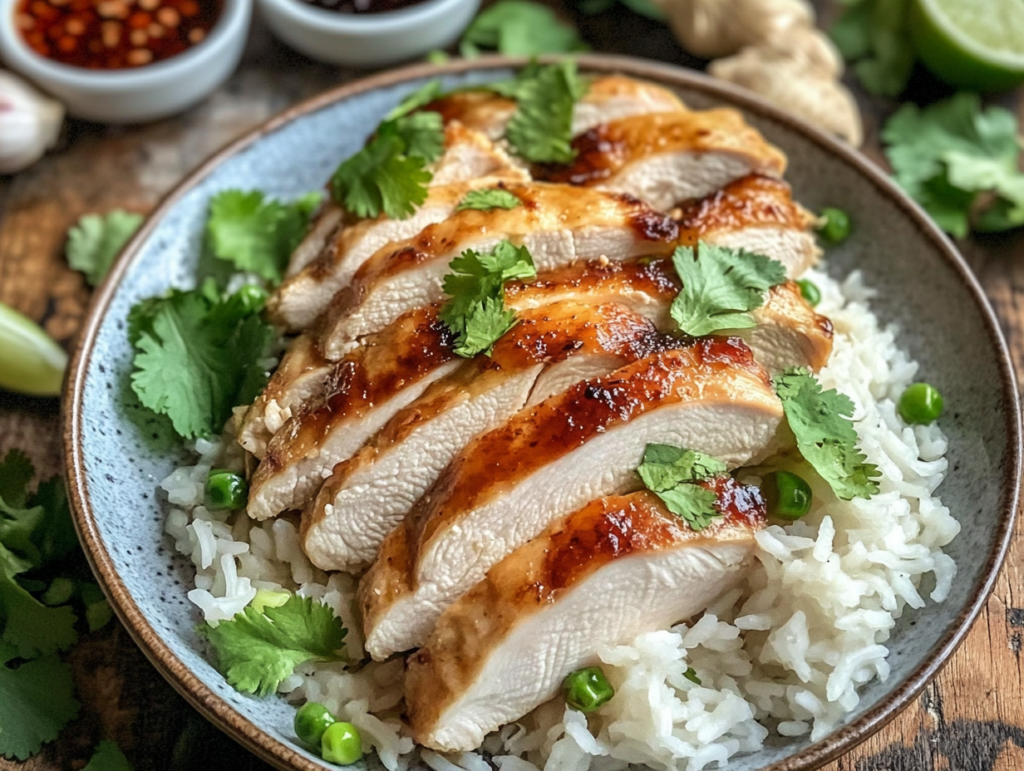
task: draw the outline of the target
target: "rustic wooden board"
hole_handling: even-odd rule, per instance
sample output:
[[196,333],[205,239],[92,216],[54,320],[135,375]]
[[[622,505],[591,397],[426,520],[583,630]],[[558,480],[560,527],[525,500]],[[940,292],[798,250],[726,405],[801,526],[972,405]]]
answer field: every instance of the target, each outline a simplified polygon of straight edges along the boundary
[[[0,181],[0,300],[39,320],[51,335],[70,348],[88,304],[89,292],[80,275],[68,269],[62,256],[65,231],[80,214],[118,207],[145,212],[186,173],[223,144],[294,102],[354,77],[359,73],[317,65],[287,51],[256,29],[242,67],[229,84],[187,115],[149,126],[124,129],[70,123],[59,149],[31,170]],[[829,767],[833,771],[923,771],[927,769],[1024,771],[1024,686],[1020,659],[1024,627],[1024,534],[1019,527],[1007,563],[985,612],[955,656],[920,699],[882,731]],[[89,637],[71,654],[83,715],[40,755],[23,765],[0,760],[0,771],[47,771],[82,768],[100,738],[116,738],[138,771],[230,767],[239,771],[267,768],[196,715],[144,658],[117,622]],[[972,240],[961,245],[996,308],[1019,367],[1024,361],[1024,233]],[[12,447],[24,447],[44,475],[60,472],[60,419],[55,401],[24,399],[0,392],[0,454]],[[626,13],[583,21],[584,31],[596,49],[693,64],[664,29]],[[879,160],[877,125],[892,106],[862,97],[868,128],[867,153]],[[929,95],[936,87],[925,78],[914,86],[914,94]],[[1024,94],[1006,100],[1024,119]]]

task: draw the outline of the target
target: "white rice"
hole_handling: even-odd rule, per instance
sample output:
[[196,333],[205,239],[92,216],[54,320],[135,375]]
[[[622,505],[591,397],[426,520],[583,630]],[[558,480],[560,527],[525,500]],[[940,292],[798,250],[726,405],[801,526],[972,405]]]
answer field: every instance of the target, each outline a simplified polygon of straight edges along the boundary
[[[813,511],[799,523],[769,527],[757,535],[759,551],[747,585],[721,598],[696,623],[644,634],[628,645],[605,648],[598,653],[617,695],[589,719],[557,698],[487,738],[482,749],[501,771],[616,771],[633,762],[678,771],[724,766],[732,755],[757,751],[769,735],[769,724],[780,736],[822,738],[858,706],[860,686],[889,676],[887,638],[904,609],[944,600],[957,568],[942,550],[957,534],[960,526],[934,494],[946,471],[946,439],[938,425],[906,427],[897,416],[895,404],[918,368],[896,345],[894,329],[882,329],[867,306],[871,295],[856,272],[840,284],[815,270],[807,275],[823,292],[819,312],[831,318],[836,332],[832,357],[818,376],[825,388],[835,388],[852,398],[862,450],[882,471],[881,492],[870,500],[838,501],[826,487],[815,486]],[[295,522],[285,518],[259,523],[202,507],[203,483],[211,466],[242,469],[243,453],[227,435],[225,443],[197,441],[198,464],[177,470],[161,483],[172,506],[165,530],[196,568],[195,588],[187,594],[211,624],[230,618],[249,604],[258,589],[288,590],[323,601],[336,610],[348,630],[347,647],[353,660],[364,655],[354,611],[355,578],[344,574],[326,574],[310,564],[300,548]],[[402,771],[418,758],[435,771],[489,771],[482,754],[417,751],[400,722],[403,663],[398,660],[346,672],[343,664],[304,665],[278,689],[291,701],[316,700],[355,725],[389,771]],[[692,666],[700,685],[683,676]]]

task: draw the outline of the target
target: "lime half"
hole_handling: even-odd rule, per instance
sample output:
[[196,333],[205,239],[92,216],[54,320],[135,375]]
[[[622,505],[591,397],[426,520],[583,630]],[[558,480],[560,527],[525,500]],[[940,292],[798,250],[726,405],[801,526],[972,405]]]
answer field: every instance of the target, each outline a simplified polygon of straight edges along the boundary
[[914,0],[911,7],[910,26],[912,40],[918,55],[927,67],[948,84],[961,88],[986,91],[1009,89],[1024,81],[1024,0]]

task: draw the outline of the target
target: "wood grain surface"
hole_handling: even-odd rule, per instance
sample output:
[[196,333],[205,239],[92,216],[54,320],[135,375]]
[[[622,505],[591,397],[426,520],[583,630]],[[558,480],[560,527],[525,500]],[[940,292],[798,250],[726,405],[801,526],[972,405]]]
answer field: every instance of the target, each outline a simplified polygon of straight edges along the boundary
[[[146,212],[184,175],[222,145],[291,104],[362,73],[315,64],[276,44],[257,24],[241,68],[226,86],[184,116],[143,127],[117,128],[69,122],[59,148],[30,170],[0,180],[0,300],[41,322],[51,335],[70,349],[89,302],[89,290],[79,274],[68,269],[62,256],[66,230],[81,214],[119,207]],[[1020,654],[1024,637],[1024,536],[1019,523],[1007,563],[985,612],[959,650],[922,697],[883,730],[827,768],[846,771],[989,771],[1024,771],[1024,693]],[[83,768],[99,739],[116,738],[138,771],[230,768],[234,771],[267,768],[195,714],[148,663],[117,622],[88,637],[70,654],[83,707],[81,716],[38,756],[21,765],[0,759],[3,771],[50,771]],[[967,240],[960,245],[996,308],[1019,369],[1024,361],[1024,233]],[[25,449],[44,475],[61,472],[60,419],[55,400],[24,399],[0,392],[0,454],[12,446]],[[686,65],[698,64],[679,49],[665,28],[620,10],[577,20],[595,50],[644,56]],[[866,152],[879,162],[878,124],[896,105],[858,94],[867,124]],[[912,85],[910,96],[923,99],[941,95],[941,88],[921,74]],[[1003,103],[1024,118],[1024,96],[1004,96]],[[822,3],[820,9],[826,21],[836,10]]]

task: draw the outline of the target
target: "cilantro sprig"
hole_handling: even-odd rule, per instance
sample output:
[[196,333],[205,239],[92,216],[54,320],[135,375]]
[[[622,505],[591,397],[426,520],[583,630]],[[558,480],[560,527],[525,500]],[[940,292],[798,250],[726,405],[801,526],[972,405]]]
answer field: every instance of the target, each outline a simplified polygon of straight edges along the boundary
[[507,280],[535,278],[536,270],[532,257],[526,247],[518,247],[506,240],[501,242],[490,252],[465,251],[450,263],[451,272],[444,277],[443,289],[451,298],[441,309],[439,317],[457,337],[455,351],[457,355],[469,358],[483,352],[489,355],[496,341],[516,324],[515,312],[505,307],[504,285]]
[[1024,225],[1024,176],[1018,165],[1021,150],[1017,120],[1008,110],[994,106],[983,110],[978,95],[959,92],[951,98],[922,109],[912,104],[905,105],[890,118],[882,132],[886,155],[892,165],[896,181],[921,204],[942,228],[955,236],[964,237],[971,228],[980,231],[1001,231]]
[[713,457],[697,451],[661,444],[648,444],[645,449],[643,460],[637,471],[646,488],[657,495],[669,510],[681,518],[695,531],[702,530],[721,514],[716,507],[717,496],[715,492],[695,483],[725,474],[727,470],[726,465]]
[[778,261],[740,249],[717,246],[700,241],[696,251],[689,247],[678,247],[673,254],[673,263],[682,282],[682,289],[673,302],[670,311],[672,317],[684,333],[696,337],[707,335],[723,329],[743,329],[755,326],[755,321],[749,312],[763,305],[766,291],[786,280],[785,267]]
[[525,160],[536,163],[569,163],[577,156],[572,144],[572,120],[576,102],[584,96],[588,87],[587,81],[579,75],[575,61],[570,59],[546,66],[530,65],[513,80],[496,86],[517,101],[517,108],[506,129],[506,137],[516,153]]
[[276,332],[260,316],[263,298],[245,286],[232,295],[223,295],[209,279],[200,288],[186,291],[172,289],[165,297],[148,299],[133,307],[129,319],[129,337],[135,350],[131,385],[143,406],[156,413],[166,415],[179,435],[186,438],[210,435],[220,431],[235,406],[251,402],[266,383],[268,374],[261,362],[268,354]]
[[347,631],[331,608],[312,599],[293,595],[278,607],[265,606],[261,612],[250,606],[234,617],[215,626],[203,623],[199,631],[211,643],[220,669],[230,684],[240,691],[262,696],[274,692],[283,680],[290,676],[297,665],[311,661],[346,661],[344,642]]
[[466,58],[473,58],[480,55],[481,49],[492,50],[511,56],[532,56],[548,53],[562,53],[586,49],[575,27],[560,20],[551,9],[541,4],[524,0],[500,0],[477,15],[464,33],[460,43],[460,54]]
[[376,217],[383,213],[393,219],[407,219],[425,201],[432,175],[425,166],[441,157],[444,145],[443,119],[439,113],[416,111],[440,95],[440,86],[432,81],[404,100],[385,118],[365,147],[340,165],[331,179],[332,195],[337,202],[358,217]]
[[471,209],[486,211],[496,209],[512,210],[521,204],[521,200],[509,191],[498,188],[489,188],[469,191],[462,199],[456,207],[456,211]]
[[845,59],[852,63],[854,71],[867,91],[876,95],[892,97],[898,96],[905,88],[913,70],[915,57],[909,36],[908,13],[911,0],[847,0],[844,12],[828,32]]
[[130,238],[138,229],[144,219],[141,214],[119,210],[113,210],[105,214],[91,214],[81,217],[69,231],[65,250],[68,263],[70,267],[83,273],[90,285],[95,286],[99,284],[108,272],[118,254]]
[[290,256],[305,234],[312,214],[320,204],[322,197],[321,193],[308,193],[289,204],[269,198],[259,191],[225,190],[211,198],[206,230],[207,239],[214,256],[233,265],[236,270],[255,273],[273,284],[279,283]]
[[869,498],[880,490],[876,479],[881,475],[876,465],[866,463],[866,456],[857,448],[858,436],[850,419],[855,407],[848,397],[834,390],[823,390],[816,378],[806,370],[790,369],[773,379],[775,390],[781,401],[788,424],[796,439],[798,450],[828,484],[840,499]]

